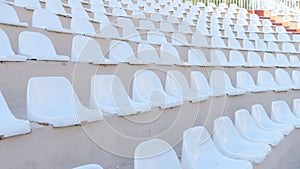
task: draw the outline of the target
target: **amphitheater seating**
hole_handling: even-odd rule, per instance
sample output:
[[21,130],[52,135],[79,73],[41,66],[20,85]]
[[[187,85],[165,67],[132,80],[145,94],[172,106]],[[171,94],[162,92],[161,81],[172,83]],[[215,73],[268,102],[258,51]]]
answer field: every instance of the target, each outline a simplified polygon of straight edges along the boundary
[[19,18],[15,10],[14,9],[14,8],[7,4],[3,3],[0,2],[0,23],[3,24],[18,26],[27,27],[28,25],[28,23],[22,22],[20,22]]
[[287,72],[283,69],[276,69],[275,72],[275,77],[276,83],[280,85],[281,86],[288,87],[288,88],[296,90],[296,89],[300,89],[300,86],[293,83],[288,73],[289,72]]
[[257,126],[261,128],[262,129],[269,131],[279,131],[283,133],[284,135],[288,135],[294,130],[294,126],[291,124],[285,124],[277,123],[271,120],[270,119],[267,114],[264,108],[261,104],[256,104],[251,106],[251,114],[254,121],[256,122]]
[[1,106],[0,111],[0,134],[1,138],[3,138],[24,134],[31,132],[31,129],[30,124],[28,120],[24,120],[15,118],[15,117],[10,110],[1,92],[0,93],[0,102]]
[[288,89],[290,88],[283,86],[279,86],[275,81],[271,73],[270,73],[266,71],[259,71],[257,75],[257,85],[266,87],[267,88],[270,90],[272,90],[276,92],[281,92],[290,90]]
[[[27,56],[28,59],[43,60],[62,61],[68,61],[71,59],[67,56],[57,54],[53,45],[51,41],[44,35],[40,33],[27,31],[24,31],[20,33],[19,38],[19,53],[22,55]],[[36,47],[39,46],[38,48]]]
[[192,90],[189,85],[185,77],[181,72],[174,70],[169,70],[167,73],[165,88],[167,93],[176,97],[181,98],[184,100],[187,100],[193,102],[198,102],[209,99],[208,98],[208,95],[203,93],[198,93]]
[[225,156],[217,149],[208,132],[203,126],[197,126],[186,130],[183,135],[182,152],[181,164],[183,169],[196,169],[200,166],[204,168],[217,169],[215,168],[232,169],[252,169],[252,165],[249,161],[240,160],[229,158]]
[[49,77],[35,77],[31,78],[28,82],[27,91],[27,118],[32,121],[40,123],[45,123],[53,125],[55,127],[60,127],[74,125],[82,123],[102,120],[102,112],[99,110],[94,110],[88,109],[81,104],[78,97],[74,91],[72,86],[70,82],[64,77],[55,76]]
[[96,164],[86,164],[88,165],[79,166],[72,169],[103,169],[100,165]]
[[217,118],[214,122],[214,127],[213,140],[220,152],[228,157],[239,159],[247,160],[251,161],[255,163],[261,163],[271,151],[271,147],[267,144],[254,142],[246,140],[242,137],[240,135],[235,127],[229,117],[225,116],[223,117]]
[[92,78],[91,83],[90,106],[93,108],[97,108],[103,111],[103,112],[107,112],[112,114],[116,114],[120,116],[122,116],[134,114],[141,112],[151,111],[151,106],[147,103],[139,102],[133,100],[129,97],[118,76],[112,75],[94,75]]
[[276,122],[287,124],[291,124],[294,125],[295,128],[299,128],[300,126],[300,118],[297,118],[293,113],[286,102],[282,100],[276,100],[278,101],[273,101],[272,104],[271,119]]
[[152,168],[159,169],[180,169],[182,168],[180,164],[176,154],[172,147],[166,142],[162,140],[158,139],[150,139],[152,140],[145,141],[141,143],[136,147],[134,155],[134,168],[137,169],[154,169]]
[[237,72],[236,87],[244,90],[248,92],[252,92],[254,93],[259,92],[263,92],[268,91],[268,88],[267,88],[263,86],[257,86],[254,81],[252,77],[248,72],[244,71],[239,71]]
[[244,109],[240,109],[235,112],[235,126],[239,132],[241,136],[242,136],[247,139],[254,142],[259,142],[272,145],[272,146],[276,146],[282,141],[284,137],[282,133],[281,132],[273,131],[266,131],[258,127],[248,111],[249,110]]

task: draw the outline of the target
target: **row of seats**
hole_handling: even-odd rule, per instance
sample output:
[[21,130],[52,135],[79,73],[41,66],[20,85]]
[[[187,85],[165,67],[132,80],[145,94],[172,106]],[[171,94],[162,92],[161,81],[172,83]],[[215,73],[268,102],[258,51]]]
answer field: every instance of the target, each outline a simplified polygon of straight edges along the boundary
[[[130,98],[121,81],[118,76],[112,75],[94,75],[91,80],[90,103],[91,110],[82,105],[75,92],[70,82],[65,77],[34,77],[29,80],[27,90],[27,118],[32,121],[49,124],[58,127],[68,126],[88,122],[97,121],[102,119],[102,112],[123,116],[150,111],[152,106],[157,106],[163,109],[174,107],[182,105],[184,101],[199,102],[206,100],[211,96],[218,96],[227,95],[232,96],[244,94],[246,91],[255,92],[261,92],[269,90],[280,91],[286,91],[290,89],[299,89],[299,86],[296,88],[288,75],[283,69],[276,69],[276,78],[280,85],[277,84],[270,73],[266,71],[259,71],[258,76],[258,85],[255,85],[251,76],[247,71],[239,71],[237,74],[237,88],[233,87],[229,77],[225,72],[215,70],[210,73],[210,86],[204,75],[198,71],[191,72],[191,81],[190,86],[184,75],[178,71],[170,70],[167,73],[165,87],[163,87],[159,78],[153,71],[147,70],[140,70],[135,73],[133,81],[132,94],[132,98]],[[16,128],[14,124],[19,123],[20,131],[25,133],[30,131],[29,122],[15,119],[9,110],[2,95],[2,102],[4,109],[4,114],[5,126],[11,124],[10,128]],[[11,136],[11,133],[1,133],[6,137]],[[297,79],[300,80],[299,71],[297,71],[298,75]],[[16,134],[20,133],[16,130],[12,130]]]
[[229,117],[225,116],[215,119],[214,124],[214,129],[212,139],[205,127],[200,126],[196,126],[186,130],[183,134],[182,150],[181,165],[175,152],[167,142],[159,139],[153,139],[141,143],[136,147],[134,165],[136,169],[157,168],[195,169],[201,167],[214,169],[218,168],[227,169],[252,169],[251,162],[257,164],[262,163],[267,156],[271,153],[271,148],[278,146],[280,142],[296,128],[299,128],[300,120],[300,99],[294,99],[294,111],[292,112],[286,102],[282,100],[273,101],[272,105],[271,120],[262,105],[258,104],[253,105],[251,109],[251,114],[245,109],[240,109],[235,112],[235,125]]

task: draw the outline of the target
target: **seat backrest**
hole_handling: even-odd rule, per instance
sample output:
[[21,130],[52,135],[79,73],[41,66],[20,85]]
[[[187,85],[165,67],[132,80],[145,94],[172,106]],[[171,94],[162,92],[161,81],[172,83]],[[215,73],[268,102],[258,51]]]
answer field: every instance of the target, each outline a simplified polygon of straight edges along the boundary
[[244,109],[240,109],[235,112],[235,125],[238,130],[243,133],[246,132],[248,131],[246,130],[257,129],[257,127],[249,112],[247,111],[249,110]]
[[294,55],[290,55],[290,66],[296,67],[300,67],[300,61],[298,57],[299,56]]
[[138,59],[143,61],[147,63],[157,63],[159,60],[158,54],[156,50],[152,45],[143,43],[140,43],[138,46],[138,52],[137,57]]
[[253,105],[252,105],[251,109],[251,113],[252,117],[256,122],[256,123],[260,124],[266,122],[271,122],[271,121],[264,108],[261,104],[255,104]]
[[139,22],[139,26],[141,29],[154,30],[155,28],[155,27],[152,21],[148,20],[141,19]]
[[239,71],[237,72],[236,87],[239,88],[244,89],[248,89],[256,86],[256,85],[251,75],[246,71]]
[[72,16],[71,23],[71,30],[77,33],[86,34],[90,34],[92,35],[96,33],[92,24],[93,23],[90,23],[88,19],[79,17],[78,16],[74,16],[73,18]]
[[213,91],[208,82],[205,76],[199,71],[192,71],[191,74],[191,88],[196,91],[198,92],[202,91],[206,91],[208,93],[213,94]]
[[241,66],[246,65],[246,63],[244,57],[242,53],[236,50],[231,50],[230,53],[229,57],[229,61],[232,65],[233,64]]
[[232,48],[241,48],[240,44],[238,40],[234,38],[229,38],[228,42],[228,46]]
[[47,1],[46,4],[46,9],[54,13],[59,14],[67,14],[67,13],[64,8],[60,2],[51,2]]
[[46,58],[44,57],[51,58],[58,55],[57,54],[54,47],[52,43],[48,37],[40,33],[36,32],[34,32],[24,31],[20,33],[19,38],[19,53],[26,56],[30,56],[38,58],[41,57]]
[[120,38],[120,36],[118,31],[110,22],[109,24],[105,24],[101,25],[100,23],[100,34],[103,36],[111,38]]
[[269,53],[264,53],[263,61],[265,65],[274,66],[274,67],[277,66],[277,62],[276,59],[273,54]]
[[121,8],[113,8],[112,11],[112,15],[117,16],[125,16],[123,17],[127,16],[127,14],[125,10]]
[[247,62],[249,65],[262,66],[263,64],[262,60],[261,59],[261,58],[258,53],[254,52],[248,52],[247,58]]
[[158,31],[149,31],[147,35],[147,41],[150,42],[154,43],[158,43],[162,44],[163,43],[167,43],[167,42],[166,38],[164,34]]
[[297,52],[294,45],[292,43],[284,42],[286,43],[282,43],[282,51],[287,52]]
[[300,117],[300,99],[294,99],[293,102],[293,113],[298,117]]
[[292,116],[293,117],[294,117],[292,112],[288,104],[283,100],[275,100],[277,101],[272,101],[272,111],[271,116],[273,121],[274,117],[278,119],[286,119]]
[[288,34],[286,33],[278,33],[277,37],[278,35],[278,40],[283,41],[291,41],[291,40]]
[[88,14],[85,10],[84,8],[80,7],[74,7],[71,9],[72,17],[81,17],[86,19],[89,20],[90,18]]
[[207,61],[205,54],[200,50],[199,49],[195,49],[191,48],[193,49],[189,49],[188,54],[188,63],[192,65],[206,66],[208,62]]
[[215,96],[219,96],[226,95],[227,87],[228,82],[225,72],[216,70],[213,70],[210,75],[210,85],[213,90],[213,95]]
[[23,7],[30,9],[37,9],[41,8],[41,6],[38,0],[15,0],[15,5]]
[[[272,41],[269,41],[268,43],[268,47],[270,51],[275,51],[276,52],[281,51],[276,43]],[[274,41],[275,41],[275,40],[274,39]]]
[[16,12],[13,7],[9,5],[4,3],[0,3],[0,20],[1,22],[12,23],[19,23],[20,21],[18,16]]
[[181,96],[184,94],[182,93],[187,93],[191,91],[191,89],[188,82],[186,78],[181,72],[174,70],[169,70],[167,73],[166,79],[165,88],[167,92],[175,95],[176,96]]
[[183,33],[178,32],[174,32],[173,34],[172,32],[172,44],[175,45],[187,45],[188,43],[188,41]]
[[156,13],[151,13],[150,16],[151,20],[154,21],[163,21],[163,19],[161,15],[162,14]]
[[288,73],[288,72],[283,69],[276,69],[275,72],[275,79],[278,85],[279,84],[280,86],[293,87],[294,84],[293,83]]
[[145,141],[139,144],[136,148],[134,155],[135,156],[134,161],[134,168],[137,169],[181,169],[181,166],[178,159],[176,154],[172,147],[166,142],[162,140],[158,139],[153,139],[151,140]]
[[293,70],[292,73],[292,79],[295,84],[300,84],[300,71],[296,70]]
[[172,64],[179,64],[181,61],[179,54],[176,48],[171,44],[162,44],[160,48],[160,61],[165,63]]
[[221,37],[213,36],[212,35],[212,40],[211,45],[214,47],[222,47],[220,48],[225,47],[226,47],[226,46],[223,39]]
[[134,52],[132,48],[127,42],[115,40],[112,40],[110,43],[109,58],[110,60],[120,62],[125,62],[130,58],[135,58],[135,56]]
[[0,57],[13,55],[15,54],[11,47],[10,41],[6,33],[1,29],[0,30]]
[[119,17],[117,21],[119,26],[126,27],[135,27],[135,26],[131,19],[127,18],[124,18],[120,17],[120,19]]
[[196,33],[192,35],[192,44],[198,46],[207,46],[209,45],[208,41],[205,36],[204,36],[201,34]]
[[173,23],[165,22],[160,22],[160,30],[167,32],[174,32],[174,28],[172,24]]
[[286,67],[290,66],[289,60],[288,59],[285,54],[279,53],[276,55],[276,61],[279,67],[280,66]]
[[257,85],[262,86],[269,87],[271,88],[276,87],[278,86],[275,81],[273,76],[272,75],[272,74],[267,71],[258,71],[257,78]]
[[99,22],[103,25],[109,24],[110,22],[110,21],[107,16],[108,15],[103,14],[105,13],[99,12],[95,12],[94,15],[94,20]]
[[45,9],[41,8],[41,9],[34,10],[32,17],[32,25],[33,27],[48,28],[62,28],[62,25],[57,15]]
[[83,36],[79,36],[79,35],[73,38],[72,46],[71,59],[72,61],[79,62],[100,62],[104,60],[105,58],[103,54],[102,50],[100,46],[96,40],[90,37]]
[[211,51],[210,54],[210,61],[212,64],[219,65],[224,65],[228,64],[227,58],[226,57],[224,53],[220,50],[217,50],[215,49]]

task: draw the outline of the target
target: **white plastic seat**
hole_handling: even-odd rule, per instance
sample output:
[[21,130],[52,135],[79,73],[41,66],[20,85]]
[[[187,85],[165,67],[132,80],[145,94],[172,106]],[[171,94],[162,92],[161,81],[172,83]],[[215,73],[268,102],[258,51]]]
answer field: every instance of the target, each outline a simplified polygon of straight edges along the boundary
[[272,103],[271,118],[273,121],[285,124],[290,124],[294,126],[296,128],[300,128],[300,118],[298,118],[294,115],[289,106],[285,101],[281,100],[276,100],[278,101],[273,101]]
[[28,9],[33,10],[41,8],[41,6],[39,2],[39,0],[15,0],[14,3],[16,6],[24,7],[24,8]]
[[278,44],[273,41],[269,41],[268,43],[268,47],[269,51],[276,52],[281,52],[281,51],[278,46]]
[[71,56],[71,61],[76,62],[87,62],[100,64],[102,63],[104,64],[110,62],[104,56],[101,48],[96,40],[90,37],[82,36],[78,35],[73,38]]
[[28,23],[22,22],[20,22],[19,18],[16,12],[13,7],[7,4],[3,3],[0,2],[0,23],[4,24],[20,26],[27,27],[28,25]]
[[83,18],[87,20],[90,20],[90,18],[88,14],[85,9],[86,8],[80,7],[72,7],[71,10],[72,17],[79,17]]
[[264,63],[263,63],[261,58],[258,53],[254,52],[248,52],[247,59],[247,67],[256,67],[265,66]]
[[94,20],[98,22],[102,25],[105,25],[110,23],[110,21],[107,16],[107,15],[101,12],[95,12],[94,15]]
[[154,72],[147,70],[141,70],[136,72],[134,77],[133,84],[133,92],[132,96],[134,100],[148,103],[152,105],[153,106],[158,106],[162,109],[169,108],[177,106],[182,105],[182,99],[168,94],[164,91],[163,87],[159,78]]
[[0,137],[3,138],[24,134],[31,132],[30,123],[28,120],[24,120],[15,118],[15,117],[10,110],[1,92],[0,93],[0,133]]
[[139,29],[150,30],[154,30],[155,28],[155,27],[152,21],[150,20],[145,20],[141,19],[139,22]]
[[1,29],[0,30],[0,61],[26,61],[27,57],[25,56],[20,55],[16,55],[12,49],[9,39],[6,33]]
[[108,24],[103,24],[101,25],[100,23],[100,35],[107,38],[113,38],[120,39],[120,36],[118,30],[110,23]]
[[263,92],[268,91],[268,88],[261,86],[257,86],[254,81],[252,77],[248,72],[244,71],[239,71],[237,72],[236,87],[239,88],[240,88],[248,92],[252,92],[254,93],[259,92]]
[[181,60],[181,59],[177,50],[173,45],[168,43],[169,44],[162,44],[160,48],[160,61],[156,64],[161,64],[170,65],[175,64],[180,65],[184,65],[184,64]]
[[147,41],[151,43],[160,44],[167,43],[166,37],[165,36],[162,32],[156,31],[149,31],[147,34]]
[[271,147],[267,144],[254,142],[246,140],[242,137],[240,135],[235,127],[229,117],[225,116],[218,118],[214,121],[214,128],[213,139],[216,146],[220,152],[226,156],[231,158],[247,160],[251,161],[255,163],[261,163],[271,151]]
[[290,62],[290,66],[289,64],[290,67],[296,67],[294,68],[300,67],[300,61],[298,57],[299,56],[294,55],[290,55],[290,60],[289,58]]
[[247,39],[243,39],[243,48],[247,49],[248,50],[256,50],[256,49],[254,45],[251,41]]
[[285,57],[287,56],[281,53],[278,53],[276,56],[277,67],[289,67],[290,65],[290,63],[287,57]]
[[267,45],[263,39],[257,39],[255,42],[255,44],[256,48],[260,50],[267,51],[269,50]]
[[90,36],[95,36],[96,34],[96,33],[92,24],[88,19],[79,17],[77,16],[73,16],[75,17],[72,17],[71,21],[71,25],[70,27],[73,32],[76,33],[82,34]]
[[229,56],[229,63],[236,66],[247,66],[247,64],[242,53],[236,50],[231,50]]
[[216,36],[212,36],[211,39],[211,43],[212,47],[225,48],[226,48],[226,46],[223,39],[220,37]]
[[100,165],[96,164],[86,164],[88,165],[79,166],[72,169],[103,169]]
[[283,124],[272,121],[267,114],[264,108],[261,104],[256,104],[251,106],[251,114],[254,121],[256,122],[257,126],[261,128],[262,129],[269,131],[278,131],[284,134],[284,135],[288,135],[294,130],[294,126],[290,124]]
[[175,45],[189,45],[189,43],[184,34],[179,32],[176,32],[172,33],[172,44]]
[[259,86],[263,86],[269,89],[270,90],[274,90],[272,91],[279,92],[288,91],[289,89],[288,87],[280,86],[276,83],[271,73],[270,73],[266,71],[259,71],[257,75],[257,85]]
[[128,16],[125,10],[121,8],[113,8],[112,11],[112,15],[122,17],[127,17]]
[[173,23],[165,22],[160,22],[160,30],[164,32],[174,32],[175,30],[172,24]]
[[273,54],[269,53],[264,53],[264,55],[263,59],[264,65],[262,66],[267,67],[274,67],[278,65],[277,61]]
[[245,109],[241,109],[235,112],[235,126],[239,132],[241,136],[242,136],[246,139],[255,142],[259,142],[272,145],[272,146],[276,146],[282,141],[284,137],[282,133],[277,131],[267,131],[259,128],[256,124],[252,117],[251,117],[249,112]]
[[88,109],[82,105],[71,84],[65,77],[51,76],[49,77],[35,77],[31,78],[28,82],[27,89],[27,117],[29,120],[41,123],[45,123],[53,125],[54,127],[58,127],[69,126],[78,124],[88,122],[98,121],[103,119],[102,112],[96,110]]
[[158,139],[152,139],[143,142],[138,145],[135,150],[134,157],[134,168],[137,169],[182,169],[182,168],[175,152],[171,146],[166,142],[162,140]]
[[226,156],[219,152],[211,138],[208,132],[203,126],[197,126],[186,130],[183,135],[182,152],[181,164],[183,169],[199,169],[199,166],[209,169],[230,169],[234,168],[245,169],[252,169],[252,165],[249,161],[233,159]]
[[61,23],[57,15],[45,9],[41,9],[34,10],[32,17],[32,26],[52,31],[68,33],[70,33],[72,32],[68,29],[63,28]]
[[192,48],[193,49],[189,49],[188,54],[188,65],[206,66],[211,66],[210,62],[209,64],[208,62],[205,55],[200,49],[196,49]]
[[22,55],[27,56],[28,59],[44,60],[61,61],[68,61],[71,59],[67,56],[63,55],[58,55],[56,52],[54,47],[52,43],[48,37],[40,33],[36,32],[34,32],[24,31],[20,33],[19,38],[19,53]]
[[240,44],[238,40],[234,37],[230,38],[228,40],[228,47],[234,49],[242,49]]
[[140,43],[138,46],[138,48],[137,59],[146,64],[157,63],[160,61],[158,54],[156,50],[152,45],[144,43]]
[[191,102],[198,102],[209,99],[208,98],[208,96],[206,93],[196,92],[191,89],[185,77],[181,72],[174,70],[169,70],[167,73],[165,86],[166,92],[167,93],[176,97],[181,98],[184,100],[187,100]]
[[292,79],[293,83],[297,86],[300,85],[300,71],[296,70],[293,70],[292,73]]
[[246,91],[242,89],[238,89],[232,86],[232,85],[231,81],[229,77],[224,71],[214,70],[213,70],[210,75],[210,85],[213,90],[213,96],[220,96],[224,95],[233,96],[242,95],[246,93]]
[[109,59],[110,60],[114,62],[123,62],[134,63],[138,63],[138,61],[135,56],[134,52],[132,48],[127,42],[115,40],[113,40],[110,42]]
[[298,53],[298,52],[295,48],[294,44],[292,43],[284,42],[286,43],[282,43],[282,51],[288,53]]
[[289,76],[288,72],[283,69],[276,69],[275,72],[275,77],[276,83],[280,85],[281,86],[282,86],[292,89],[296,89],[294,90],[300,89],[300,85],[295,85],[291,79],[290,74]]
[[61,2],[55,2],[47,1],[46,4],[46,9],[58,15],[66,16],[71,17],[71,15],[65,11],[64,7],[62,6]]
[[293,111],[294,115],[298,118],[300,118],[300,99],[294,99],[293,102]]
[[223,67],[228,67],[239,66],[233,63],[228,62],[228,61],[224,53],[220,50],[215,50],[215,49],[211,51],[210,54],[210,64],[214,65],[225,66]]
[[118,76],[112,75],[95,75],[92,77],[91,84],[90,105],[92,108],[96,108],[108,113],[115,114],[122,116],[130,115],[142,112],[150,111],[151,109],[150,105],[147,103],[140,102],[134,101],[129,97]]
[[207,79],[206,78],[201,72],[197,71],[192,71],[191,74],[191,86],[192,90],[193,90],[199,93],[205,93],[209,95],[210,96],[214,95],[213,94],[213,90],[208,83]]

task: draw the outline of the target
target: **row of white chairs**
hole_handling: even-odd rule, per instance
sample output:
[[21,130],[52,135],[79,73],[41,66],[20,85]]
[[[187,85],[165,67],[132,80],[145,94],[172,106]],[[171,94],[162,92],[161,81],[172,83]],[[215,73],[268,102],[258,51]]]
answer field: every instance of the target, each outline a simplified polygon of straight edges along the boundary
[[[252,163],[262,163],[267,156],[271,153],[271,148],[279,145],[283,141],[284,137],[290,134],[295,128],[299,128],[300,120],[300,99],[294,99],[294,108],[293,113],[286,102],[282,100],[272,101],[271,119],[261,104],[252,105],[251,110],[251,114],[245,109],[240,109],[235,112],[235,125],[229,117],[225,116],[215,119],[214,124],[214,129],[212,135],[212,139],[208,131],[203,126],[196,126],[186,130],[183,134],[182,152],[181,163],[179,161],[175,152],[169,144],[163,140],[157,139],[148,140],[139,144],[135,151],[135,158],[134,163],[135,169],[148,168],[158,168],[195,169],[201,166],[205,168],[223,168],[252,169]],[[153,151],[148,151],[150,149]]]

